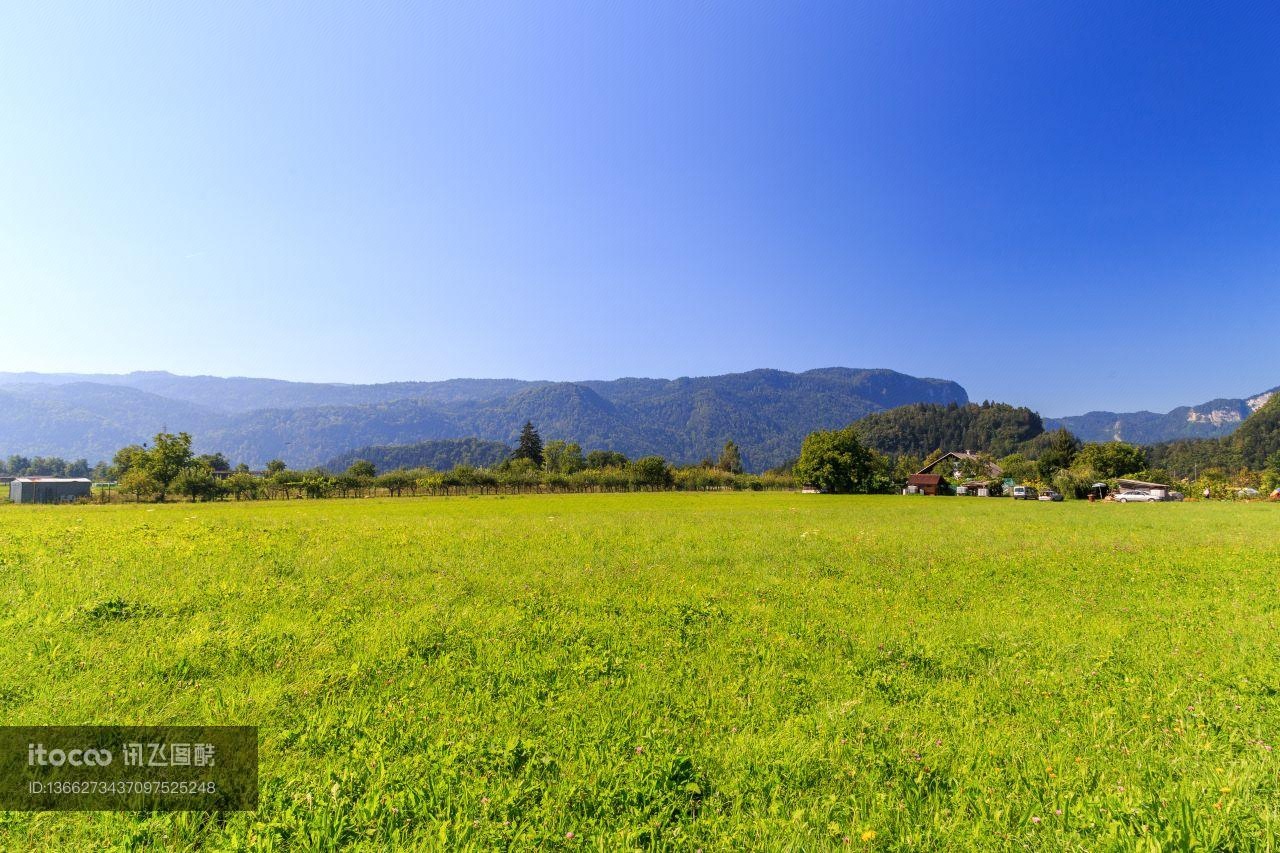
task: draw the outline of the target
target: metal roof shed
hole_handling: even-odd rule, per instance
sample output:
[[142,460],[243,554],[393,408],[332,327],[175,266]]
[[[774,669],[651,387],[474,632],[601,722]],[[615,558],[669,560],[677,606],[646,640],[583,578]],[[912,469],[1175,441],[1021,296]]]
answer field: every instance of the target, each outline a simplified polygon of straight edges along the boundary
[[84,478],[18,477],[10,484],[10,500],[16,503],[60,503],[73,501],[80,498],[89,496],[92,484],[91,480]]

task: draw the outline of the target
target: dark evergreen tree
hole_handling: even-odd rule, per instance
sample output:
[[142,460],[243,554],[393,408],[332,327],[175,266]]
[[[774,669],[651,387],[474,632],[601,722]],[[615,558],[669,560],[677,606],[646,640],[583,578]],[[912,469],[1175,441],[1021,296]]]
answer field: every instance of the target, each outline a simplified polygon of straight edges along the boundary
[[542,468],[544,463],[543,444],[540,435],[531,422],[527,421],[522,429],[518,446],[513,455],[513,459],[527,459],[537,468]]
[[1039,456],[1038,462],[1041,478],[1046,481],[1050,480],[1057,471],[1070,467],[1081,447],[1080,443],[1066,428],[1060,428],[1051,434],[1048,447]]
[[727,440],[716,467],[723,471],[735,474],[741,474],[743,471],[743,464],[740,452],[738,447],[734,441]]

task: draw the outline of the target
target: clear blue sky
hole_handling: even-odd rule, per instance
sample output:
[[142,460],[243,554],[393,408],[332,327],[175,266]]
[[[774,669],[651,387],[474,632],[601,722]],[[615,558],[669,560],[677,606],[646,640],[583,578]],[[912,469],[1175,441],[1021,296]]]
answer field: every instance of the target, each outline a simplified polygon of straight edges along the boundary
[[[150,370],[348,381],[494,376],[561,379],[699,375],[756,368],[881,367],[960,380],[973,396],[1027,403],[1052,416],[1099,408],[1165,408],[1280,385],[1280,21],[1272,4],[892,3],[453,4],[206,4],[15,4],[0,28],[0,280],[6,308],[0,370]],[[51,339],[22,333],[49,328],[70,332]]]

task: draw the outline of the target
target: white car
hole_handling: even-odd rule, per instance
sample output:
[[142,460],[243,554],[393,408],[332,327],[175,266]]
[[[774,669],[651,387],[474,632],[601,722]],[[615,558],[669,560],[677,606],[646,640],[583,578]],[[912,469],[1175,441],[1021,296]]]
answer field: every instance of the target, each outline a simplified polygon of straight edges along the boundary
[[1132,490],[1127,490],[1115,495],[1114,500],[1121,503],[1134,502],[1160,502],[1160,498],[1147,492]]

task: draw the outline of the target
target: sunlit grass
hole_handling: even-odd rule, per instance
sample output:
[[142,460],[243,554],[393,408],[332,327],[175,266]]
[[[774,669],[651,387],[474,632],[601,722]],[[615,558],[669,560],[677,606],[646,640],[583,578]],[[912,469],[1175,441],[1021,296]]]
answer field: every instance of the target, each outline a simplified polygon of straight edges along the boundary
[[261,727],[262,802],[259,812],[218,816],[0,813],[0,847],[320,848],[345,845],[394,846],[943,849],[1273,849],[1280,796],[1274,746],[1280,738],[1280,507],[1269,505],[1055,505],[963,498],[841,497],[788,494],[647,494],[0,509],[0,722],[7,724],[253,723]]

